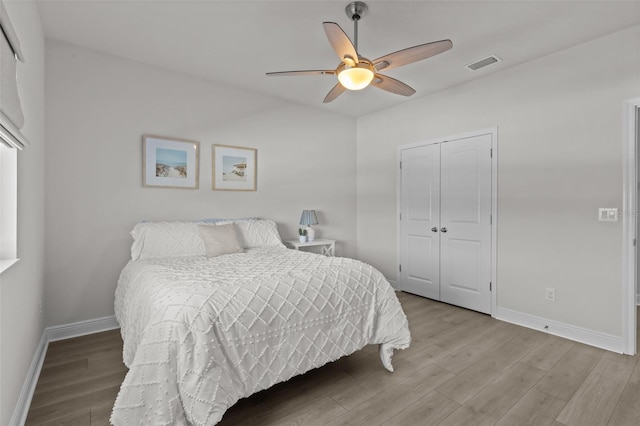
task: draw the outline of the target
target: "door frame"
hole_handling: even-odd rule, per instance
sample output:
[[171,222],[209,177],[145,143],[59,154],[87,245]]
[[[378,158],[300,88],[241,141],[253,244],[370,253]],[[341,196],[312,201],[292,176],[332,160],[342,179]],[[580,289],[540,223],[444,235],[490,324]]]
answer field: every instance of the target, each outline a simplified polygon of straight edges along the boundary
[[497,205],[498,187],[497,183],[498,159],[498,126],[487,128],[414,143],[399,145],[397,148],[396,159],[396,192],[397,196],[396,217],[396,290],[403,290],[401,285],[399,268],[400,262],[401,232],[400,233],[401,193],[401,170],[400,166],[402,150],[428,145],[442,143],[456,140],[485,135],[491,135],[492,162],[491,167],[491,218],[492,216],[491,226],[491,316],[495,318],[497,306],[497,238],[498,218]]
[[637,266],[636,248],[633,241],[638,238],[637,232],[638,200],[638,147],[637,147],[640,129],[638,114],[640,110],[640,98],[634,98],[624,101],[623,108],[623,187],[622,220],[622,313],[621,318],[622,322],[623,354],[635,355],[636,345],[636,312],[637,298],[636,294]]

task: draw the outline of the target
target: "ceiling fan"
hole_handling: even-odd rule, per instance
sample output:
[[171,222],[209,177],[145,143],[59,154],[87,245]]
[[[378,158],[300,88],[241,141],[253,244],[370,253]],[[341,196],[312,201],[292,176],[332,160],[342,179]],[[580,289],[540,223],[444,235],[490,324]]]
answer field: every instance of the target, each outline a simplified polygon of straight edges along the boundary
[[409,96],[414,94],[415,90],[406,84],[390,77],[379,73],[379,71],[390,69],[426,59],[451,49],[453,45],[449,39],[414,46],[386,55],[372,61],[358,54],[358,21],[365,15],[368,10],[366,3],[359,1],[348,3],[345,9],[346,14],[354,23],[354,44],[339,25],[333,22],[323,22],[323,26],[329,42],[341,61],[335,70],[309,70],[274,72],[265,73],[269,76],[333,75],[337,75],[338,82],[329,92],[324,99],[324,103],[331,102],[346,90],[360,90],[371,84],[375,87],[398,95]]

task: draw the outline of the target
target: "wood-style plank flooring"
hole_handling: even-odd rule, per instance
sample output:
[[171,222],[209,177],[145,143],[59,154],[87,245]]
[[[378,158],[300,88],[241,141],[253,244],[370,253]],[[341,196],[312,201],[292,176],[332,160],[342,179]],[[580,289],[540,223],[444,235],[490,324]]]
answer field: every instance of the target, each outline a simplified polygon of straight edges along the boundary
[[[240,401],[226,413],[220,425],[477,425],[573,425],[577,426],[640,425],[640,358],[620,355],[493,319],[488,316],[404,293],[398,294],[409,320],[413,341],[409,349],[397,352],[393,360],[395,373],[386,372],[379,361],[376,347],[370,346],[350,356],[292,379]],[[27,425],[108,425],[110,412],[126,370],[121,360],[122,342],[118,330],[50,343],[28,416]]]

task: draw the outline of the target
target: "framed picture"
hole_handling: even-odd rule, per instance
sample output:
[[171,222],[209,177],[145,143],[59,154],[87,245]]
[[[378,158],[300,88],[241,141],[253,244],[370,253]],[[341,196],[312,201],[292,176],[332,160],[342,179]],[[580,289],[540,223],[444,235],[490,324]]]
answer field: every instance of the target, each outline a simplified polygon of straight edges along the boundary
[[256,191],[257,175],[257,149],[239,147],[222,145],[213,145],[212,156],[213,171],[212,182],[212,190]]
[[183,188],[190,189],[197,189],[199,184],[199,172],[198,168],[199,158],[199,142],[149,135],[143,135],[143,187]]

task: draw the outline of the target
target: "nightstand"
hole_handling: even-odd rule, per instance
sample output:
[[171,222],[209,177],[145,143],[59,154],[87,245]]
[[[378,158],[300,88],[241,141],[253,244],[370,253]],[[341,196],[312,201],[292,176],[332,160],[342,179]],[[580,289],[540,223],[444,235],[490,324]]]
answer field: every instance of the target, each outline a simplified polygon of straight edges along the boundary
[[314,247],[318,246],[322,248],[322,254],[331,257],[335,255],[335,244],[336,240],[330,239],[316,239],[311,242],[303,242],[303,243],[298,240],[290,240],[284,241],[286,245],[290,246],[296,250],[300,250],[300,248],[309,247]]

